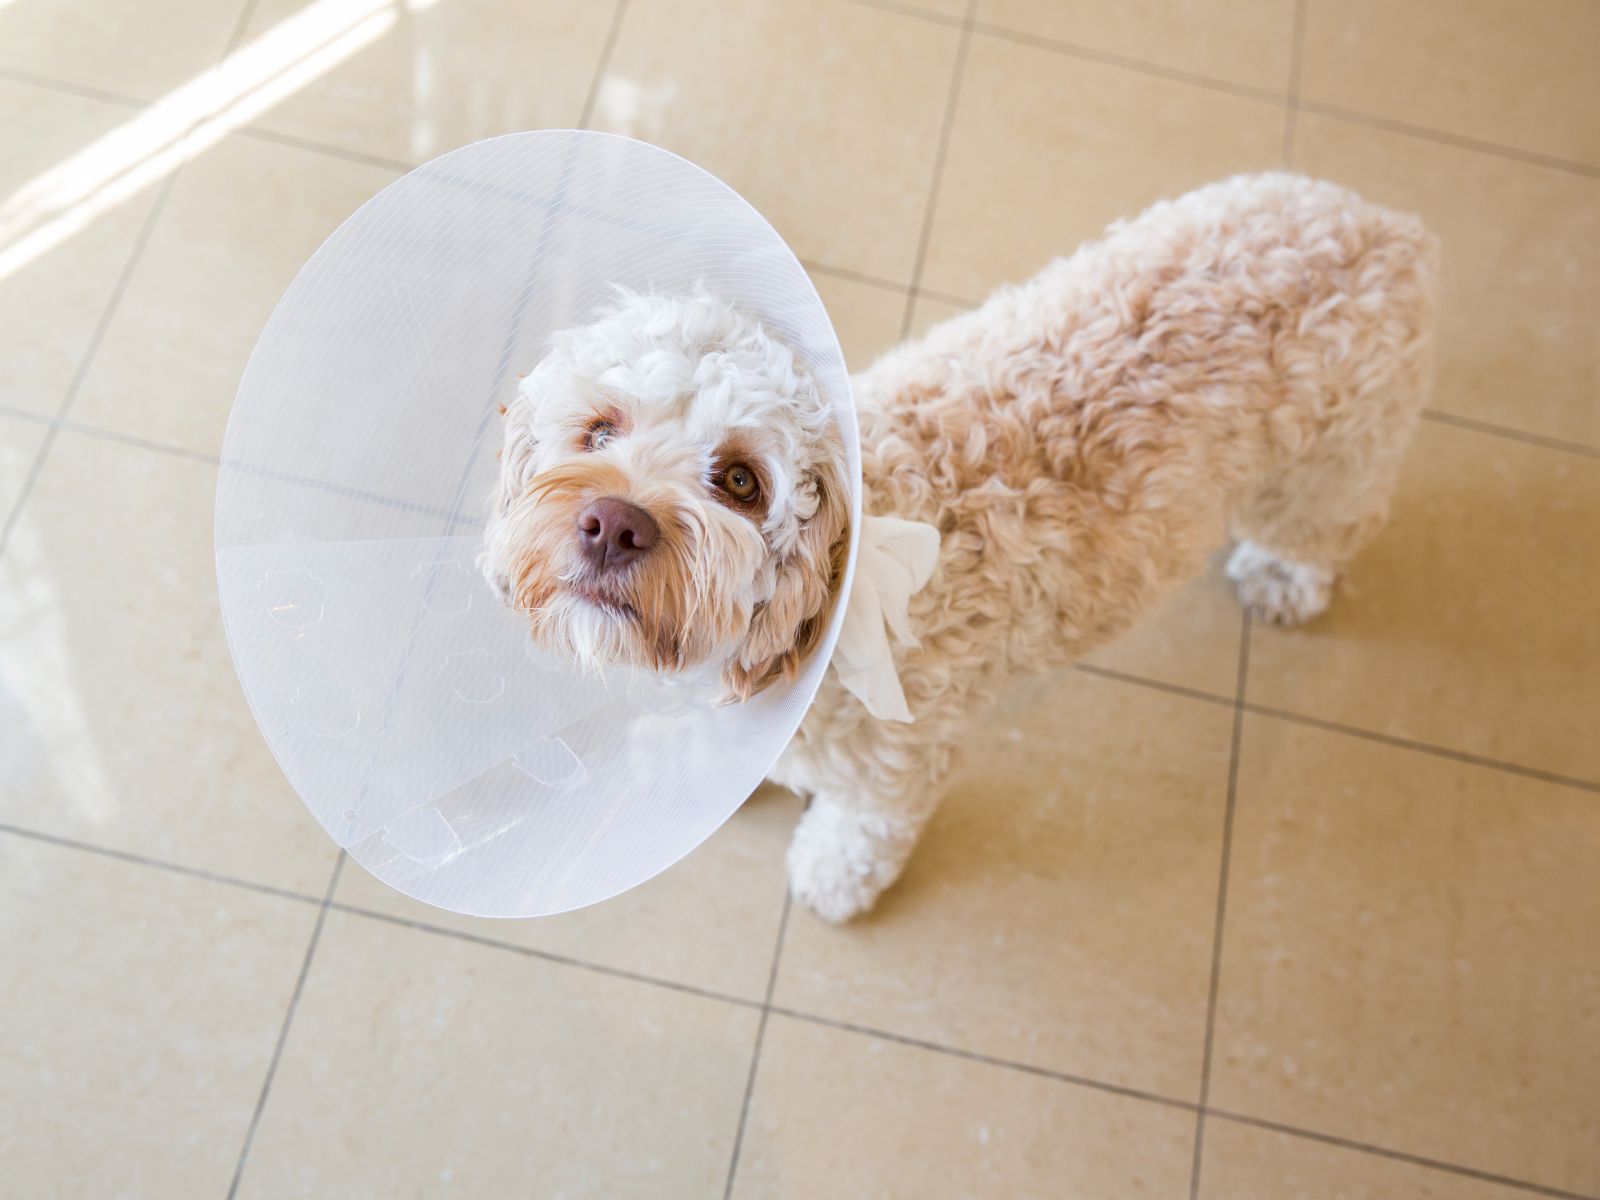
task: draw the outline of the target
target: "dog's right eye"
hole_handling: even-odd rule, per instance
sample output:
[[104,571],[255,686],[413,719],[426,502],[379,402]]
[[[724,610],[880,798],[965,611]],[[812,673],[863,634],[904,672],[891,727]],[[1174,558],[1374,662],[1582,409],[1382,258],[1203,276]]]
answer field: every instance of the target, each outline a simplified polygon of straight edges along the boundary
[[587,428],[582,441],[584,451],[594,451],[601,448],[617,436],[618,432],[616,425],[608,420],[601,419],[592,422]]

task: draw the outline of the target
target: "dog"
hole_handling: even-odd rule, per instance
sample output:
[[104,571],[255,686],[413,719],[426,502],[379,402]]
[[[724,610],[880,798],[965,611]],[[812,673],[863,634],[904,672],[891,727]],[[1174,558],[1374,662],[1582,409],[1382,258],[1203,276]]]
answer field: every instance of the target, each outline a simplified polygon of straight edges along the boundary
[[[1322,613],[1348,560],[1383,526],[1402,461],[1429,390],[1437,243],[1418,219],[1381,208],[1336,185],[1286,173],[1238,176],[1163,202],[880,359],[852,381],[861,434],[863,512],[929,523],[940,532],[937,568],[908,610],[916,641],[893,649],[912,722],[875,718],[831,670],[771,777],[810,799],[787,854],[792,895],[829,922],[861,915],[900,875],[937,802],[963,728],[1008,679],[1068,662],[1120,633],[1169,590],[1201,573],[1215,548],[1237,539],[1225,571],[1254,619],[1293,626]],[[837,598],[850,534],[845,452],[832,407],[793,352],[752,317],[709,294],[668,297],[624,294],[591,324],[559,334],[506,411],[501,478],[486,534],[485,571],[506,602],[528,616],[534,641],[578,663],[717,672],[724,699],[740,701],[794,672],[822,636]]]

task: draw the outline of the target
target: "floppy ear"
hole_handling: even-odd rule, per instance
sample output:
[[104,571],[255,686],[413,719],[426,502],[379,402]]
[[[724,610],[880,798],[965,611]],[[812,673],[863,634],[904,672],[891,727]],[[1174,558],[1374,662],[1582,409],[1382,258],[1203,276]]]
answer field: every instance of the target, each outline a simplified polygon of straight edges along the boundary
[[494,517],[503,517],[517,497],[521,495],[532,474],[534,452],[537,444],[532,434],[531,421],[531,406],[525,394],[520,390],[509,406],[502,406],[504,421],[504,441],[500,454],[500,477],[494,504]]
[[484,533],[484,546],[478,557],[478,563],[486,578],[504,604],[511,604],[513,588],[508,565],[508,530],[505,520],[517,498],[523,494],[533,471],[536,445],[531,432],[529,403],[520,391],[509,406],[500,406],[504,422],[504,442],[497,456],[500,461],[500,473],[495,492],[491,514]]
[[777,564],[775,589],[771,598],[754,613],[745,642],[723,668],[724,701],[746,700],[780,678],[792,678],[828,625],[844,570],[849,543],[849,494],[838,464],[844,453],[836,442],[829,457],[811,468],[800,486],[815,489],[815,513],[804,521],[793,549]]

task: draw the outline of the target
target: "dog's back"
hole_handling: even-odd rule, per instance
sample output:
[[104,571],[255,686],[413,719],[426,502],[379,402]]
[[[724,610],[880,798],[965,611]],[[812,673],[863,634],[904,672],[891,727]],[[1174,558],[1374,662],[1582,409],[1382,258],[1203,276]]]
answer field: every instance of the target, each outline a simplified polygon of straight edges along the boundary
[[1008,637],[1002,668],[1073,656],[1126,626],[1165,586],[1196,574],[1229,529],[1280,559],[1315,565],[1326,582],[1382,521],[1397,467],[1427,392],[1436,244],[1417,219],[1380,208],[1335,185],[1276,172],[1237,177],[1156,205],[1014,287],[880,360],[857,383],[869,501],[883,510],[938,523],[946,535],[942,574],[962,603],[931,593],[920,598],[930,621],[961,627],[970,615],[1012,627],[1018,610],[1049,606],[1054,638]]

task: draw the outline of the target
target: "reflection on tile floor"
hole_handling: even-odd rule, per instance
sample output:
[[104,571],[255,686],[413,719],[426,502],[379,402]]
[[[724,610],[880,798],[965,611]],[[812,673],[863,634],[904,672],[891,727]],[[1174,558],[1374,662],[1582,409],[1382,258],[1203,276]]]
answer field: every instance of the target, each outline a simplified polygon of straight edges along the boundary
[[[1592,0],[1489,0],[1449,10],[1415,0],[1081,3],[1028,0],[537,0],[512,6],[480,0],[0,0],[0,807],[0,1112],[1,1192],[32,1196],[503,1195],[1344,1198],[1600,1197],[1600,622],[1600,92],[1590,62],[1600,23]],[[1231,170],[1289,163],[1423,213],[1445,240],[1439,383],[1386,532],[1353,566],[1335,609],[1303,631],[1246,629],[1216,569],[1079,669],[1027,682],[974,726],[966,761],[904,882],[869,919],[840,930],[785,909],[782,853],[800,801],[766,788],[703,850],[625,898],[547,922],[485,923],[420,908],[346,865],[295,800],[257,734],[228,664],[211,585],[210,499],[223,423],[243,361],[279,292],[326,233],[407,165],[477,136],[585,120],[659,141],[720,173],[765,211],[808,264],[854,367],[1157,197]]]

